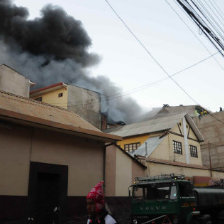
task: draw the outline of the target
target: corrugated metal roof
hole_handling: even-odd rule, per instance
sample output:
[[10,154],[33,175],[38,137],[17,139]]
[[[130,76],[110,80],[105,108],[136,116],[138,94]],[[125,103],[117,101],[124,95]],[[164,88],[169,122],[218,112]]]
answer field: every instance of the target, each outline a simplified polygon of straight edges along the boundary
[[204,140],[199,130],[195,124],[192,118],[188,114],[184,113],[180,113],[180,114],[171,115],[163,117],[153,119],[146,121],[126,125],[117,130],[108,133],[112,134],[117,135],[124,137],[133,136],[151,133],[169,130],[175,126],[176,124],[180,122],[183,117],[185,117],[187,121],[190,125],[192,129],[200,142]]
[[157,147],[161,142],[163,139],[158,136],[156,137],[148,138],[142,145],[137,148],[139,149],[132,151],[134,152],[129,152],[130,155],[135,156],[140,156],[138,155],[142,156],[146,157],[146,158],[152,154],[152,153]]
[[102,132],[98,129],[75,113],[62,108],[43,103],[27,98],[18,96],[13,94],[0,91],[0,117],[12,118],[43,125],[59,129],[63,129],[68,131],[80,133],[88,135],[97,136],[101,138],[109,139],[114,140],[122,140],[119,136],[110,135]]
[[168,130],[175,126],[181,119],[186,114],[179,114],[175,115],[171,115],[171,116],[154,119],[153,119],[146,121],[135,123],[123,126],[118,130],[110,132],[111,134],[115,134],[124,137],[138,135],[155,132],[166,130]]

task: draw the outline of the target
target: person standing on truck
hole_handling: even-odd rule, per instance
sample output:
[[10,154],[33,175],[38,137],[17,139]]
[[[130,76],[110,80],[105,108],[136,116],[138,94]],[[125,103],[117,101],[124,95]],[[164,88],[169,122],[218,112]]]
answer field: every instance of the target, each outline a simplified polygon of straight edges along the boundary
[[105,208],[104,194],[103,191],[103,181],[101,181],[94,187],[91,190],[88,194],[86,198],[87,204],[87,210],[89,218],[88,217],[87,224],[117,224],[116,220],[111,216]]

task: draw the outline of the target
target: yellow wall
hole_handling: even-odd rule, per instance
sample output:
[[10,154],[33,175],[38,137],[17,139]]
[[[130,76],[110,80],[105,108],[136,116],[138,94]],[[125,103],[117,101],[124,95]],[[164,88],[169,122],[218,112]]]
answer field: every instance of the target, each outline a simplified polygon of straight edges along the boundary
[[146,135],[134,136],[135,137],[131,136],[129,137],[122,140],[123,141],[118,141],[117,144],[123,149],[124,149],[124,145],[127,144],[135,143],[140,142],[140,144],[143,144],[150,136],[153,137],[156,135],[144,134]]
[[[68,92],[66,87],[62,87],[61,89],[52,90],[51,92],[44,93],[44,94],[33,97],[35,99],[41,97],[42,97],[42,102],[57,106],[62,107],[66,109],[67,109],[68,96]],[[59,92],[60,93],[63,93],[63,95],[62,97],[58,97]]]

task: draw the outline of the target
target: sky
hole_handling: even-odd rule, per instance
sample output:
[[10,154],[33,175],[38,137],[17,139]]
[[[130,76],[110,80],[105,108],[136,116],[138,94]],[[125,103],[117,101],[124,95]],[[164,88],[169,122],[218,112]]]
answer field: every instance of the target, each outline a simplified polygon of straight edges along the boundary
[[[190,99],[172,80],[168,79],[166,74],[162,70],[152,59],[125,27],[108,5],[105,0],[40,0],[36,1],[30,0],[14,0],[14,5],[27,7],[30,13],[30,19],[40,17],[42,8],[48,4],[56,5],[61,7],[70,15],[76,19],[81,21],[92,41],[92,45],[88,51],[98,54],[100,57],[100,62],[96,65],[89,68],[89,75],[95,77],[102,75],[109,78],[113,83],[122,89],[121,95],[129,96],[136,100],[140,106],[147,110],[167,104],[174,106],[182,104],[187,105],[196,104],[195,101],[202,106],[212,111],[219,111],[219,107],[224,107],[223,97],[224,69],[224,58],[218,54],[199,64],[173,77],[179,84],[194,100]],[[217,51],[203,35],[177,4],[174,0],[142,0],[138,1],[130,0],[109,0],[110,3],[116,11],[151,54],[159,62],[169,75],[171,75],[204,59],[217,52]],[[171,5],[192,30],[194,35],[178,17],[170,7],[167,2]],[[215,0],[217,4],[224,9],[224,3],[220,0]],[[165,80],[152,84],[152,83],[165,78]],[[210,52],[207,51],[201,43],[205,45]],[[214,57],[220,65],[213,59]]]

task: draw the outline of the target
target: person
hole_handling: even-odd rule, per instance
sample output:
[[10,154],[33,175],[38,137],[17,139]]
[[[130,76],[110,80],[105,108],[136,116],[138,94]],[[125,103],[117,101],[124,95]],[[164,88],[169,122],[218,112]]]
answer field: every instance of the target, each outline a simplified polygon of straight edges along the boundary
[[89,218],[88,217],[87,224],[117,224],[116,220],[111,216],[105,208],[104,194],[103,191],[103,181],[102,181],[97,184],[91,190],[88,194],[86,198],[87,206],[87,210]]

